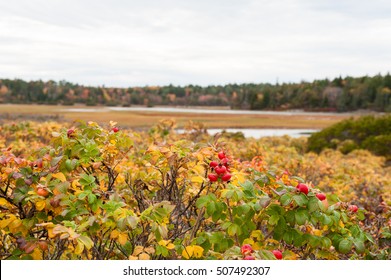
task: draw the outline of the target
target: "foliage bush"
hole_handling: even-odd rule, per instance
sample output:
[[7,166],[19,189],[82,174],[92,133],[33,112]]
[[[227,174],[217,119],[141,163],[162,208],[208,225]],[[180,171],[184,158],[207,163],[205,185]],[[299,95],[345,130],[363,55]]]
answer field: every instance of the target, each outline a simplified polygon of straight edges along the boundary
[[338,149],[344,153],[348,153],[356,149],[366,149],[377,155],[384,156],[389,160],[391,160],[391,113],[380,117],[370,116],[366,116],[356,119],[350,119],[342,121],[310,136],[308,140],[308,150],[313,151],[318,153],[327,148]]
[[[241,247],[247,244],[252,247],[251,257],[258,259],[276,259],[272,251],[277,249],[281,251],[284,259],[386,259],[390,257],[390,207],[385,203],[380,216],[360,206],[356,213],[352,208],[352,201],[342,199],[324,186],[327,199],[322,201],[317,196],[322,192],[311,180],[298,177],[300,169],[309,167],[307,155],[300,154],[297,149],[304,140],[270,138],[279,145],[267,146],[267,140],[230,140],[229,136],[209,136],[196,129],[182,135],[175,134],[173,121],[162,121],[147,133],[121,130],[112,121],[106,129],[93,122],[76,124],[72,127],[61,127],[57,124],[21,124],[2,127],[0,135],[2,151],[0,157],[0,253],[2,259],[245,259]],[[207,175],[219,173],[216,166],[210,162],[215,162],[232,176],[209,180]],[[297,162],[301,162],[301,166],[287,170],[289,154]],[[299,183],[306,183],[309,189],[305,193],[297,188]],[[282,168],[268,166],[274,161],[287,165]],[[382,229],[375,231],[372,226],[375,219]],[[316,154],[309,154],[314,165]]]

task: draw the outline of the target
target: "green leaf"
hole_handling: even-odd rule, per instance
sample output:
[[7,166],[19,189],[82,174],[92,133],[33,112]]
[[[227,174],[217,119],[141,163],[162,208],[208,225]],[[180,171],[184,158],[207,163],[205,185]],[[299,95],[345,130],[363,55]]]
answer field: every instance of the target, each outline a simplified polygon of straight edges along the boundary
[[88,202],[89,204],[93,204],[96,200],[96,196],[94,194],[90,193],[89,195],[88,193]]
[[343,239],[339,242],[338,249],[341,253],[345,254],[351,251],[353,243],[352,241],[345,239]]
[[280,219],[280,216],[278,215],[272,215],[271,217],[270,215],[269,221],[268,219],[270,225],[275,225],[277,224],[279,219]]
[[291,194],[287,193],[285,194],[284,194],[280,197],[280,201],[283,206],[286,206],[290,204],[292,200],[292,198]]
[[81,193],[77,196],[79,200],[84,200],[84,198],[88,195],[92,193],[88,191],[86,191]]
[[209,203],[208,202],[206,209],[208,210],[206,211],[209,216],[211,216],[214,212],[216,210],[216,206],[214,202],[213,201]]
[[292,244],[295,236],[293,231],[289,230],[291,231],[286,231],[283,236],[283,240],[288,244]]
[[268,207],[267,212],[270,215],[276,214],[279,215],[284,215],[284,211],[285,212],[284,208],[277,204],[273,204]]
[[80,184],[85,186],[93,184],[95,181],[95,177],[91,175],[83,174],[81,177],[81,179],[79,181]]
[[329,225],[333,224],[333,222],[332,217],[331,219],[328,215],[324,214],[323,216],[322,214],[322,223],[325,225]]
[[221,203],[214,203],[216,207],[216,210],[213,212],[212,217],[213,222],[217,222],[221,217],[222,215],[222,211],[223,207]]
[[353,242],[357,253],[363,253],[365,251],[365,247],[364,242],[358,239],[355,239]]
[[309,215],[307,211],[303,209],[298,210],[295,214],[295,219],[297,224],[300,225],[304,225],[307,220],[309,220]]
[[210,237],[209,239],[211,243],[216,244],[214,243],[218,243],[225,239],[224,236],[225,235],[221,232],[214,232]]
[[309,212],[314,212],[318,210],[319,210],[319,199],[315,197],[311,197],[309,200],[308,204],[308,208]]
[[371,234],[369,232],[365,232],[366,239],[372,243],[374,244],[375,243],[373,238]]
[[196,206],[198,209],[202,209],[201,208],[206,206],[208,203],[210,199],[210,197],[208,196],[203,196],[199,198],[198,198],[196,202]]
[[64,156],[57,156],[59,157],[54,157],[51,161],[51,166],[55,166],[60,162],[63,157]]
[[361,221],[365,220],[365,217],[364,212],[361,208],[357,213],[357,218]]
[[321,245],[321,241],[322,241],[320,237],[312,235],[309,235],[308,237],[309,241],[309,245],[314,248],[316,248],[320,246]]
[[331,195],[327,195],[327,199],[330,205],[332,205],[340,201],[339,197],[335,194],[329,194]]
[[332,241],[327,237],[323,237],[321,238],[322,246],[325,249],[329,249],[331,247],[332,243]]
[[295,222],[295,211],[291,210],[287,212],[285,218],[286,216],[286,221],[291,225],[293,226]]
[[254,198],[255,196],[254,190],[254,186],[253,186],[252,182],[247,180],[247,181],[243,182],[245,183],[240,184],[243,188],[243,192],[246,197],[249,198]]
[[308,199],[304,194],[300,194],[298,195],[294,195],[293,198],[297,204],[297,205],[302,207],[303,206],[307,205],[308,201]]
[[227,233],[229,234],[227,235],[234,236],[235,234],[239,234],[240,233],[240,229],[239,225],[235,224],[231,224],[228,228]]

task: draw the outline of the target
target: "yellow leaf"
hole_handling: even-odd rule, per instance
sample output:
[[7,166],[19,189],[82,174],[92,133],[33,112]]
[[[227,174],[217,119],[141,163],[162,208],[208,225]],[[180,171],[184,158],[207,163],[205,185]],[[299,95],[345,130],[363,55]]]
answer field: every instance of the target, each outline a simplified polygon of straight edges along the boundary
[[245,238],[247,239],[243,240],[242,244],[244,245],[245,244],[253,245],[254,243],[255,242],[251,239],[249,238]]
[[127,233],[120,233],[118,237],[118,241],[121,245],[125,245],[127,241],[128,237]]
[[297,259],[297,255],[293,252],[289,250],[285,250],[287,251],[284,251],[283,255],[283,259],[286,260],[295,260]]
[[119,174],[116,179],[115,181],[117,184],[121,184],[125,182],[125,177],[121,174]]
[[4,228],[8,226],[12,221],[16,219],[16,217],[12,215],[10,218],[2,220],[0,220],[0,228]]
[[316,228],[313,232],[315,236],[322,236],[322,231],[317,229]]
[[111,240],[112,239],[116,239],[118,237],[119,233],[117,230],[113,230],[110,235]]
[[0,205],[7,205],[8,203],[6,199],[2,198],[0,198]]
[[142,246],[136,246],[134,250],[132,255],[137,256],[143,252],[144,251],[144,247]]
[[145,253],[142,253],[138,256],[139,260],[150,260],[150,256],[149,255]]
[[262,236],[262,232],[259,230],[254,230],[253,232],[252,230],[251,237],[252,237],[256,239],[261,240],[263,235]]
[[237,184],[242,183],[246,181],[246,177],[245,174],[237,172],[233,172],[233,178],[232,182],[233,184]]
[[196,172],[194,173],[201,175],[205,174],[205,169],[203,165],[199,164],[195,165],[192,169],[194,171]]
[[198,258],[202,257],[204,249],[201,246],[195,245],[193,247],[193,253],[194,257]]
[[74,251],[75,254],[80,255],[84,250],[84,244],[82,242],[78,241],[76,247]]
[[194,250],[193,246],[186,246],[182,253],[182,256],[186,259],[190,259],[193,255]]
[[76,179],[77,180],[73,180],[72,183],[72,188],[74,189],[78,188],[76,187],[81,185],[80,184],[78,180]]
[[53,228],[48,228],[48,236],[49,238],[53,238],[57,235],[54,233],[53,232]]
[[53,177],[60,180],[62,182],[68,181],[67,180],[65,176],[62,172],[57,172],[59,173],[52,174],[52,178]]
[[23,225],[22,226],[22,221],[18,219],[14,220],[8,225],[8,226],[11,233],[23,232],[25,229]]
[[13,220],[8,226],[10,229],[15,229],[21,226],[22,225],[22,221],[18,219]]
[[35,204],[37,210],[40,211],[44,209],[46,205],[46,201],[44,200],[39,200],[41,201],[37,201]]
[[138,260],[138,257],[136,257],[131,255],[127,258],[130,260]]
[[165,246],[171,241],[169,240],[165,240],[163,239],[161,240],[157,243],[161,246],[167,247]]
[[260,250],[262,247],[260,243],[258,242],[254,243],[252,246],[254,251],[255,250]]
[[34,260],[42,260],[42,252],[38,247],[36,248],[35,248],[31,255]]
[[100,190],[103,191],[107,191],[107,189],[108,189],[104,180],[101,180],[100,183]]
[[204,178],[200,176],[195,176],[191,178],[191,182],[196,183],[202,183],[204,180]]
[[158,242],[159,245],[164,247],[170,250],[175,248],[175,245],[173,243],[172,244],[170,240],[162,240]]

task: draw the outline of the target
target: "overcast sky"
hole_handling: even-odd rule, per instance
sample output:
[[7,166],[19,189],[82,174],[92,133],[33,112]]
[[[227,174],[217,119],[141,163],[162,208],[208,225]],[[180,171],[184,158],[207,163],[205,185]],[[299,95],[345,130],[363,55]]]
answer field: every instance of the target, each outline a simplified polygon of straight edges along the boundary
[[190,84],[209,85],[250,82],[263,83],[312,81],[314,79],[333,78],[340,75],[358,76],[384,74],[391,70],[391,0],[356,1],[352,0],[182,0],[14,0],[0,0],[0,78],[19,78],[27,80],[65,80],[86,85],[101,85],[122,87],[152,85],[186,85]]

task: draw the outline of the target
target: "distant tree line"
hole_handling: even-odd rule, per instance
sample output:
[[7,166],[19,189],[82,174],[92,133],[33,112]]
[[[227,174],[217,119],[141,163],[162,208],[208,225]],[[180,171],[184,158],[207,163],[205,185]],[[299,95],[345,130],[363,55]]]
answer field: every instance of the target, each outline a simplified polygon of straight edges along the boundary
[[339,112],[363,109],[391,112],[391,76],[389,73],[384,76],[380,74],[372,77],[339,77],[332,80],[326,79],[309,82],[274,84],[232,84],[202,87],[194,85],[182,86],[152,86],[123,88],[99,87],[89,87],[71,83],[66,81],[29,81],[4,79],[0,79],[0,103],[17,103],[55,104],[72,105],[78,103],[89,105],[124,106],[140,105],[149,106],[161,105],[182,106],[229,106],[233,109],[270,110],[302,109],[312,111],[335,111]]

